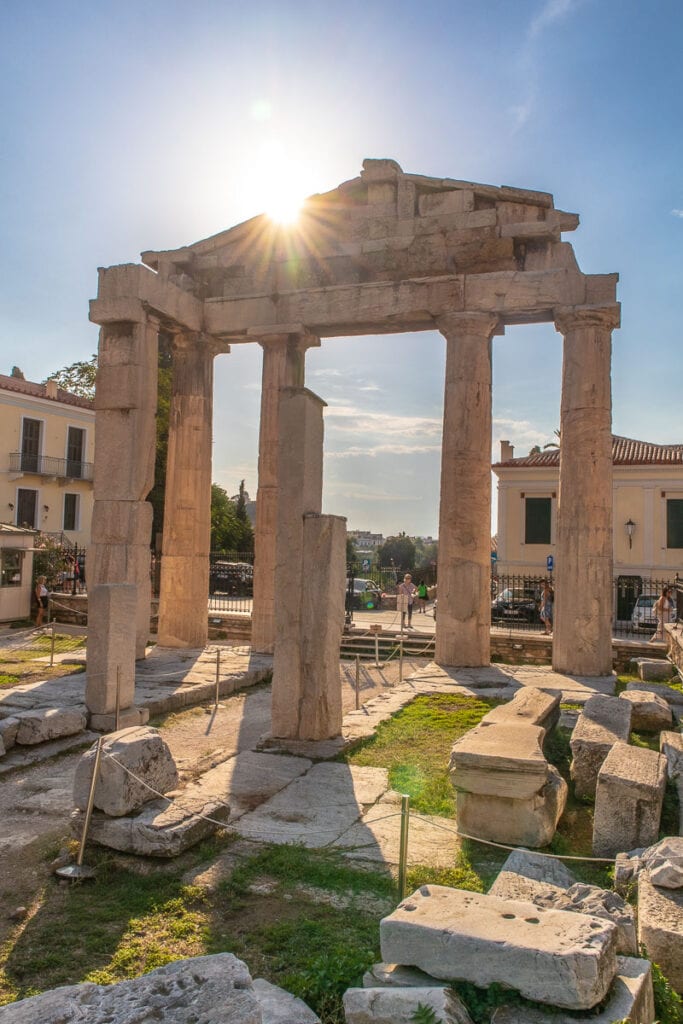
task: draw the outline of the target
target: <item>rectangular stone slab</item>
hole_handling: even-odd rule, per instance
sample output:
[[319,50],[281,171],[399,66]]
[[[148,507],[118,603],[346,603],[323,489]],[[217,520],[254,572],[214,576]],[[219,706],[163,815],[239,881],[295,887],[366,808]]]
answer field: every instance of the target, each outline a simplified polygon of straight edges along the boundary
[[612,747],[599,772],[597,785],[593,829],[593,854],[599,857],[612,857],[618,853],[652,845],[657,841],[666,782],[666,758],[654,751],[618,742]]
[[559,719],[562,695],[560,691],[550,693],[535,687],[522,687],[514,696],[512,700],[502,704],[492,710],[482,720],[487,723],[516,723],[527,724],[541,727],[547,732],[555,726]]
[[436,978],[468,981],[482,988],[495,983],[515,989],[528,999],[568,1009],[588,1009],[600,1002],[608,991],[616,973],[616,928],[611,924],[586,915],[542,910],[532,904],[433,885],[425,885],[399,905],[397,909],[380,923],[381,954],[384,961],[418,967]]
[[573,757],[571,773],[574,782],[576,795],[594,797],[596,788],[598,773],[611,748],[619,741],[628,742],[631,718],[631,708],[626,702],[612,696],[594,695],[587,700],[579,717],[570,742]]
[[456,788],[470,793],[518,799],[527,799],[539,792],[546,782],[548,774],[548,766],[542,751],[544,731],[540,726],[506,722],[489,724],[482,721],[479,726],[471,730],[455,743],[452,749],[450,764],[451,781]]

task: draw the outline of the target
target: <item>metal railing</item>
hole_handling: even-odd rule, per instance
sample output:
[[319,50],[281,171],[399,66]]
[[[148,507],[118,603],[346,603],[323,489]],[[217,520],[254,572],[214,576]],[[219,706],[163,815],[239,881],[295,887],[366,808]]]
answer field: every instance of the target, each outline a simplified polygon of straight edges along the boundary
[[41,456],[15,452],[10,454],[10,471],[28,473],[58,478],[89,481],[93,481],[93,463],[77,460],[56,458],[47,456]]

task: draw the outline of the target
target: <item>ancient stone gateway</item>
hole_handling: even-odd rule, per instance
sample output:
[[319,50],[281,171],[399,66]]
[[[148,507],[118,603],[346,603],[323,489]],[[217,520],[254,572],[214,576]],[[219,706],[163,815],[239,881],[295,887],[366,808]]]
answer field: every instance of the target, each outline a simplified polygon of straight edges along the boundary
[[[404,173],[393,160],[365,160],[360,176],[306,202],[297,226],[285,230],[262,215],[205,240],[171,251],[142,253],[142,264],[102,268],[90,319],[101,325],[91,585],[133,585],[138,638],[124,656],[140,656],[147,626],[150,510],[145,500],[150,488],[153,457],[158,331],[172,334],[174,367],[159,624],[159,643],[197,648],[207,640],[212,358],[234,344],[256,342],[263,347],[263,363],[253,620],[253,649],[272,652],[275,634],[274,590],[280,493],[278,437],[282,391],[304,391],[305,352],[323,337],[438,329],[447,341],[439,535],[439,612],[435,659],[443,665],[480,666],[490,662],[490,586],[491,339],[509,324],[551,321],[564,337],[556,589],[557,612],[552,665],[561,671],[597,676],[611,671],[611,331],[620,324],[615,275],[583,275],[562,232],[576,229],[579,217],[555,209],[551,194]],[[112,712],[112,679],[99,676],[97,711]],[[99,602],[123,618],[127,598]],[[321,509],[303,507],[295,513],[319,515]]]

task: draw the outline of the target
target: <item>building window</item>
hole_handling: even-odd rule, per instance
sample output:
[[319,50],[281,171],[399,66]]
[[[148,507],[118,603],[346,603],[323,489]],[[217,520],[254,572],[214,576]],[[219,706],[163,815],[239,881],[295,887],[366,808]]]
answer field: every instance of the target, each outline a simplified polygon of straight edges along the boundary
[[17,492],[16,525],[20,527],[36,528],[36,520],[38,492],[35,490],[19,488]]
[[67,477],[77,479],[83,477],[83,465],[85,450],[85,430],[74,427],[69,427],[67,438]]
[[0,586],[4,587],[15,586],[20,586],[22,579],[22,567],[23,551],[14,549],[0,549]]
[[40,447],[41,431],[41,421],[24,417],[22,427],[21,458],[21,468],[22,472],[37,473],[39,470]]
[[525,498],[525,544],[543,544],[547,545],[551,543],[551,498],[547,497],[539,498]]
[[683,548],[683,499],[667,499],[667,548],[679,549]]
[[78,527],[79,495],[72,493],[64,493],[64,500],[63,523],[62,529],[66,531],[76,531]]

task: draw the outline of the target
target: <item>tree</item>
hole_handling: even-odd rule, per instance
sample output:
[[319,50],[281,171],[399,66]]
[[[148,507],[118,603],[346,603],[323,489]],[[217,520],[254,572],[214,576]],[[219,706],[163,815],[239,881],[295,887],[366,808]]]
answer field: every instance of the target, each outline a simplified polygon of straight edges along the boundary
[[237,518],[243,523],[249,523],[249,520],[246,509],[245,482],[243,478],[240,482],[238,497],[235,505]]
[[378,557],[380,566],[394,566],[411,572],[415,564],[415,544],[404,532],[399,535],[389,538],[378,549]]
[[97,354],[93,354],[90,360],[76,362],[49,375],[43,383],[50,381],[55,381],[59,387],[71,393],[89,399],[93,399],[95,395],[95,382],[97,370]]
[[359,556],[355,539],[347,534],[346,541],[346,561],[347,565],[355,565],[359,560]]
[[253,530],[247,516],[244,521],[238,517],[237,503],[230,499],[225,489],[214,483],[212,487],[211,504],[211,551],[253,552]]

